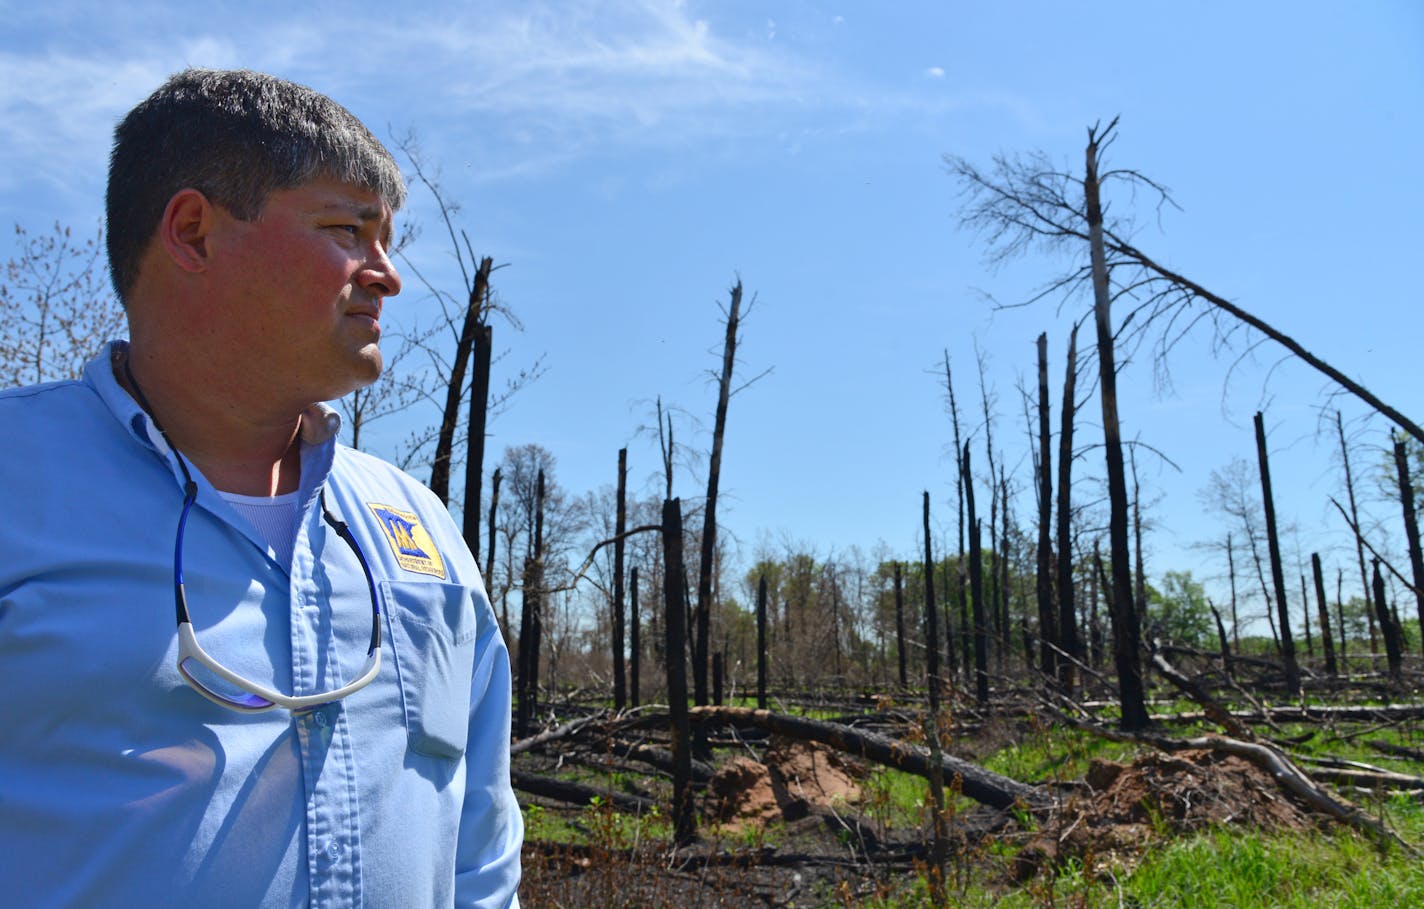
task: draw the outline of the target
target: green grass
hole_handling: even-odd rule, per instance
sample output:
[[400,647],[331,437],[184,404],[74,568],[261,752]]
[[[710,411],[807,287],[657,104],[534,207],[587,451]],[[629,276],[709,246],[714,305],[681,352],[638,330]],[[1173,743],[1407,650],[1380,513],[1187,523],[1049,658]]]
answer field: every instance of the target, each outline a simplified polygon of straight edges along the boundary
[[[953,906],[1018,908],[1069,907],[1076,909],[1199,909],[1203,907],[1232,907],[1236,909],[1386,909],[1424,905],[1424,865],[1396,849],[1385,856],[1363,838],[1350,832],[1273,835],[1219,828],[1148,850],[1134,867],[1114,867],[1104,860],[1087,869],[1078,863],[1061,870],[1055,878],[1040,878],[1020,888],[1007,888],[987,872],[1001,862],[980,860],[979,873],[964,875],[950,871],[949,902]],[[903,882],[895,892],[877,895],[856,904],[873,909],[917,909],[931,905],[923,878]]]

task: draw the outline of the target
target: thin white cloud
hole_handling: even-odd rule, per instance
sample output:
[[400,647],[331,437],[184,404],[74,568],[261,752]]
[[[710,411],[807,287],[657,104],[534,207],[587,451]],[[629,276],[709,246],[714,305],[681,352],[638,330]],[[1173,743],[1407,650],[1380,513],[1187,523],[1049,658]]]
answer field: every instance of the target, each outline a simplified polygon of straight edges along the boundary
[[[840,133],[874,129],[896,115],[923,117],[964,104],[965,99],[920,97],[853,83],[780,41],[761,40],[755,24],[777,31],[771,19],[718,26],[719,7],[664,0],[534,0],[469,6],[411,3],[397,20],[374,31],[366,20],[327,21],[293,8],[284,17],[237,16],[225,27],[194,33],[161,14],[157,0],[138,0],[88,15],[54,6],[17,24],[19,36],[0,57],[0,192],[35,179],[61,187],[82,174],[100,188],[112,123],[170,73],[187,65],[259,68],[307,83],[343,101],[382,135],[415,127],[428,139],[433,155],[493,180],[554,170],[589,154],[648,147],[671,148],[713,143],[743,143],[758,136],[783,151],[805,137],[810,123],[832,110]],[[397,75],[401,94],[390,91]]]
[[945,77],[945,70],[938,66],[933,66],[925,69],[925,75],[931,78],[940,79]]

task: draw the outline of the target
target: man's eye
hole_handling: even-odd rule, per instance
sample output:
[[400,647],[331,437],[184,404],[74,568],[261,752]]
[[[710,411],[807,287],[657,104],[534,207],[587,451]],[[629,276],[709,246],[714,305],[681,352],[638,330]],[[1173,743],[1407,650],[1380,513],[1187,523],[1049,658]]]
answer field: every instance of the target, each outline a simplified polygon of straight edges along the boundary
[[359,225],[345,224],[337,224],[335,225],[330,225],[330,229],[347,232],[353,235],[358,235],[361,229]]

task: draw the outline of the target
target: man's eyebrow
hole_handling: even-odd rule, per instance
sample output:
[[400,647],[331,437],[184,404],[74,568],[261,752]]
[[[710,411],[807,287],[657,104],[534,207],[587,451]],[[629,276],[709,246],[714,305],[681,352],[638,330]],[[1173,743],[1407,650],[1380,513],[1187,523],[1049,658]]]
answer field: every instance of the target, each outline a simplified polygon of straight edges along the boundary
[[383,219],[385,213],[383,208],[363,202],[332,201],[324,204],[318,208],[318,212],[340,212],[353,215],[363,220],[372,220],[377,221]]
[[[387,219],[384,207],[363,202],[349,201],[332,201],[321,206],[318,210],[322,213],[340,212],[354,216],[365,222],[380,222]],[[383,231],[383,242],[388,245],[393,242],[395,231],[393,216]]]

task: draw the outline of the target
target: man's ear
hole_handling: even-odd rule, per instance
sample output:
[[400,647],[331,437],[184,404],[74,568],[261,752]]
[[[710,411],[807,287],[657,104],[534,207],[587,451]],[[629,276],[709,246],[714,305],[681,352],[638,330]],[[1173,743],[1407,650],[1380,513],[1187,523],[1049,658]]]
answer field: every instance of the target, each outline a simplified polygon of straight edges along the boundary
[[162,248],[173,263],[184,272],[197,273],[206,270],[208,263],[207,236],[214,226],[215,214],[213,203],[201,192],[192,188],[185,188],[176,193],[168,202],[159,224],[159,240]]

